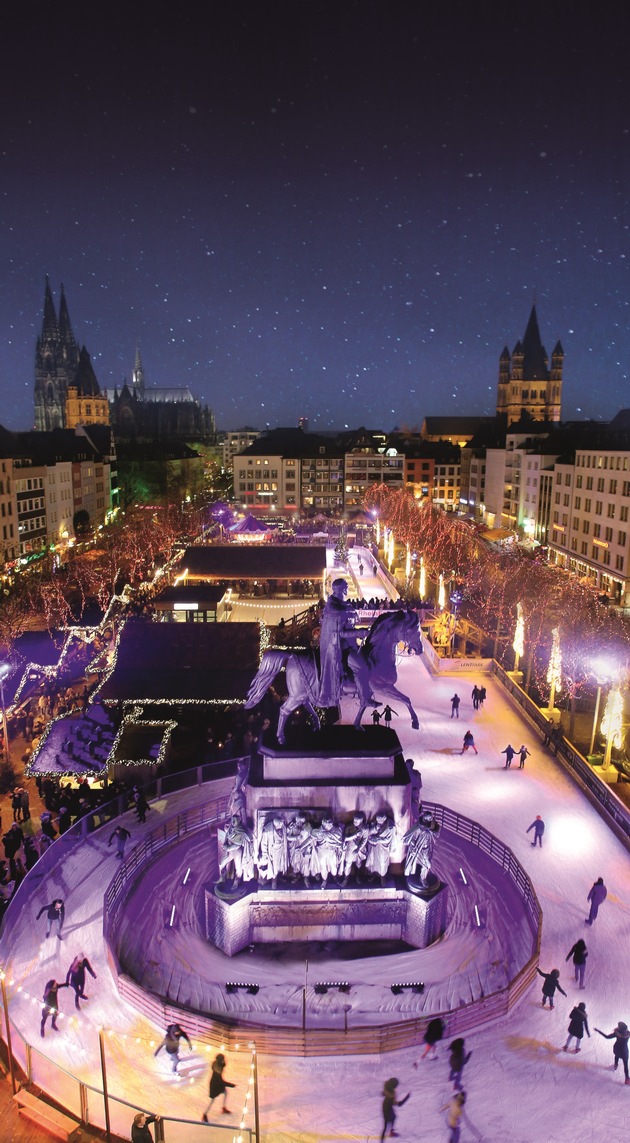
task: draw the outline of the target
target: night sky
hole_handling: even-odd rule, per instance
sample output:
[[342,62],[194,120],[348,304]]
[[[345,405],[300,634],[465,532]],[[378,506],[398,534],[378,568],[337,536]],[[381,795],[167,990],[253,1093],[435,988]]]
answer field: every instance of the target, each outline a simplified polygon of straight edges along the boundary
[[34,346],[41,324],[45,274],[49,275],[57,304],[63,281],[76,338],[87,346],[102,388],[130,379],[138,339],[148,385],[185,385],[215,409],[219,428],[292,424],[306,414],[312,429],[420,424],[427,413],[494,413],[499,353],[522,337],[534,299],[547,351],[561,338],[565,351],[563,417],[608,417],[630,402],[629,102],[627,6],[620,3],[445,3],[302,2],[207,3],[199,16],[192,4],[125,5],[25,4],[3,13],[1,81],[0,422],[10,428],[29,428],[33,419]]

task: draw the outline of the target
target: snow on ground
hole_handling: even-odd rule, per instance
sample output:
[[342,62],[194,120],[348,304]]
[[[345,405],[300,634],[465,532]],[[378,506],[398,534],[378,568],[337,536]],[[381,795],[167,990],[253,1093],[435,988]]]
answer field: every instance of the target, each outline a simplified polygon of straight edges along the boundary
[[[404,710],[394,722],[406,756],[412,756],[422,774],[424,798],[448,805],[477,820],[508,844],[531,876],[544,911],[541,968],[559,967],[568,999],[559,996],[554,1012],[540,1008],[541,991],[535,985],[508,1017],[465,1038],[473,1054],[464,1076],[468,1099],[461,1140],[479,1138],[488,1143],[588,1143],[595,1139],[622,1140],[630,1124],[630,1087],[624,1087],[622,1072],[611,1072],[612,1046],[594,1032],[595,1025],[609,1032],[620,1018],[630,1024],[630,996],[622,977],[628,940],[630,867],[626,851],[494,679],[476,677],[432,678],[421,659],[406,657],[400,663],[400,688],[410,694],[420,717],[420,730],[412,731]],[[34,870],[34,898],[18,921],[12,942],[11,965],[16,982],[10,990],[11,1013],[17,1027],[56,1062],[93,1083],[99,1084],[98,1027],[101,1023],[129,1036],[107,1040],[110,1090],[124,1091],[129,1102],[162,1113],[198,1120],[205,1105],[209,1055],[199,1049],[183,1055],[186,1081],[173,1081],[164,1052],[155,1060],[148,1041],[163,1034],[118,999],[104,960],[101,935],[102,894],[117,865],[107,827],[87,839],[81,856],[73,854],[43,883]],[[263,1143],[308,1143],[379,1138],[382,1081],[395,1075],[411,1098],[399,1113],[397,1126],[403,1139],[427,1142],[449,1138],[442,1106],[450,1096],[446,1047],[441,1047],[439,1060],[413,1066],[417,1048],[378,1056],[293,1059],[266,1056],[260,1059],[260,1111]],[[64,1021],[60,1033],[39,1037],[39,1008],[25,993],[40,997],[49,975],[62,980],[74,953],[86,951],[100,978],[88,981],[89,999],[75,1025]],[[44,938],[44,920],[33,921],[38,908],[58,893],[65,898],[68,918],[65,942]],[[570,1008],[581,999],[586,1001],[592,1038],[584,1040],[580,1057],[563,1053]],[[565,957],[577,937],[584,936],[589,949],[585,992],[578,992]],[[586,895],[597,876],[604,876],[609,896],[592,928],[585,927]],[[230,1105],[239,1110],[247,1078],[247,1057],[232,1053],[227,1067],[237,1084]],[[501,752],[510,741],[517,748],[523,741],[532,753],[525,769],[504,770]],[[168,1124],[167,1140],[228,1139],[227,1133],[188,1127],[176,1135]],[[533,849],[525,831],[539,812],[546,823],[543,849]],[[474,683],[485,682],[489,695],[483,711],[473,712],[470,694]],[[467,728],[473,729],[480,755],[458,755]],[[147,818],[147,831],[171,809],[162,801]],[[461,695],[460,720],[450,719],[450,697],[456,691]],[[70,992],[61,992],[61,1008],[72,1014]],[[353,719],[352,701],[344,705],[344,721]],[[143,831],[132,822],[134,840]],[[179,796],[195,801],[195,790]]]

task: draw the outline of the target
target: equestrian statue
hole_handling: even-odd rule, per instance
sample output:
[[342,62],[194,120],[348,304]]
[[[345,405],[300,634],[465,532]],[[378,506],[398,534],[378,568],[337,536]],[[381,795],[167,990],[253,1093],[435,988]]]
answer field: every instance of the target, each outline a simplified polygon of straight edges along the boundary
[[397,689],[396,649],[402,641],[410,653],[423,653],[417,613],[401,609],[386,611],[375,619],[364,642],[359,646],[358,632],[354,628],[356,612],[346,600],[347,582],[341,578],[333,582],[331,595],[326,603],[321,627],[319,672],[314,652],[305,649],[293,651],[270,649],[264,652],[260,667],[250,687],[244,708],[251,709],[259,703],[281,669],[285,668],[288,696],[280,707],[277,737],[280,744],[285,743],[284,732],[287,719],[300,705],[305,707],[317,731],[320,727],[320,718],[316,708],[328,708],[339,705],[344,684],[344,649],[347,649],[347,666],[352,675],[359,705],[353,726],[360,728],[363,715],[368,706],[378,706],[374,693],[403,703],[408,709],[413,729],[418,729],[418,719],[409,697]]

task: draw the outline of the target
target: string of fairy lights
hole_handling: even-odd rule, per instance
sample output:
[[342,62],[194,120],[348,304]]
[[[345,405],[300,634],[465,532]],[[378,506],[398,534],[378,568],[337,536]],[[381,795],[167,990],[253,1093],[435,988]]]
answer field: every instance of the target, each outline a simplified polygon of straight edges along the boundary
[[[77,1016],[67,1014],[58,1009],[45,1005],[41,999],[29,991],[23,984],[17,983],[14,977],[7,971],[0,969],[0,979],[7,988],[14,989],[14,997],[20,996],[22,1000],[61,1023],[63,1032],[64,1026],[69,1032],[86,1026]],[[242,1045],[238,1042],[234,1043],[230,1050],[236,1053],[250,1052],[249,1076],[241,1110],[238,1129],[239,1135],[234,1137],[235,1143],[242,1143],[241,1133],[245,1130],[248,1117],[253,1113],[252,1103],[257,1061],[255,1042],[249,1040]],[[100,1023],[96,1028],[96,1032],[103,1035],[107,1042],[116,1042],[122,1051],[133,1045],[143,1047],[153,1054],[161,1038],[150,1035],[145,1036],[124,1032]],[[224,1053],[228,1050],[226,1044],[218,1042],[214,1044],[198,1042],[195,1047],[207,1056],[214,1052]],[[87,1048],[73,1040],[72,1045],[72,1054],[87,1059],[90,1054]],[[176,1072],[175,1076],[179,1084],[195,1085],[199,1080],[198,1076],[183,1076]]]

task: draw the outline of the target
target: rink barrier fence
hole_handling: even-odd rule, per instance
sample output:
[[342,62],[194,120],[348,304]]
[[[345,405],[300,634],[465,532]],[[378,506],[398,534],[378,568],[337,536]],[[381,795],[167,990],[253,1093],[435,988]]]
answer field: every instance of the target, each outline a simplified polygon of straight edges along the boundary
[[104,938],[110,968],[121,996],[159,1026],[181,1020],[197,1039],[215,1044],[222,1043],[231,1049],[249,1039],[255,1039],[258,1050],[267,1054],[311,1056],[326,1054],[360,1054],[389,1051],[419,1043],[430,1020],[438,1014],[448,1021],[449,1033],[460,1034],[479,1025],[506,1015],[531,984],[535,976],[538,963],[542,925],[542,911],[531,881],[510,849],[478,823],[442,805],[422,802],[443,827],[480,849],[510,877],[523,902],[532,933],[533,953],[506,988],[451,1010],[424,1014],[382,1025],[354,1026],[346,1013],[329,1014],[337,1022],[330,1028],[278,1027],[205,1015],[178,1005],[145,990],[121,968],[115,948],[115,936],[129,889],[147,863],[188,834],[225,820],[228,802],[227,794],[177,814],[146,836],[123,863],[106,891],[104,903]]
[[[102,1131],[107,1130],[103,1089],[80,1080],[69,1071],[47,1058],[40,1048],[30,1044],[11,1021],[13,1056],[21,1072],[21,1087],[26,1089],[33,1085],[41,1091],[50,1092],[53,1103],[76,1120],[77,1124]],[[244,1143],[256,1143],[255,1131],[247,1127],[235,1127],[235,1123],[205,1125],[198,1121],[166,1116],[153,1126],[156,1143],[230,1143],[236,1134],[240,1135]],[[110,1130],[113,1135],[125,1139],[129,1138],[133,1116],[140,1111],[148,1113],[147,1109],[112,1094],[108,1088],[108,1111]]]
[[[550,745],[557,757],[589,799],[600,815],[626,848],[630,850],[630,811],[616,795],[613,788],[602,779],[589,764],[584,756],[560,733],[554,737]],[[492,665],[492,672],[545,739],[547,731],[548,719],[525,691],[507,673],[494,659]]]

